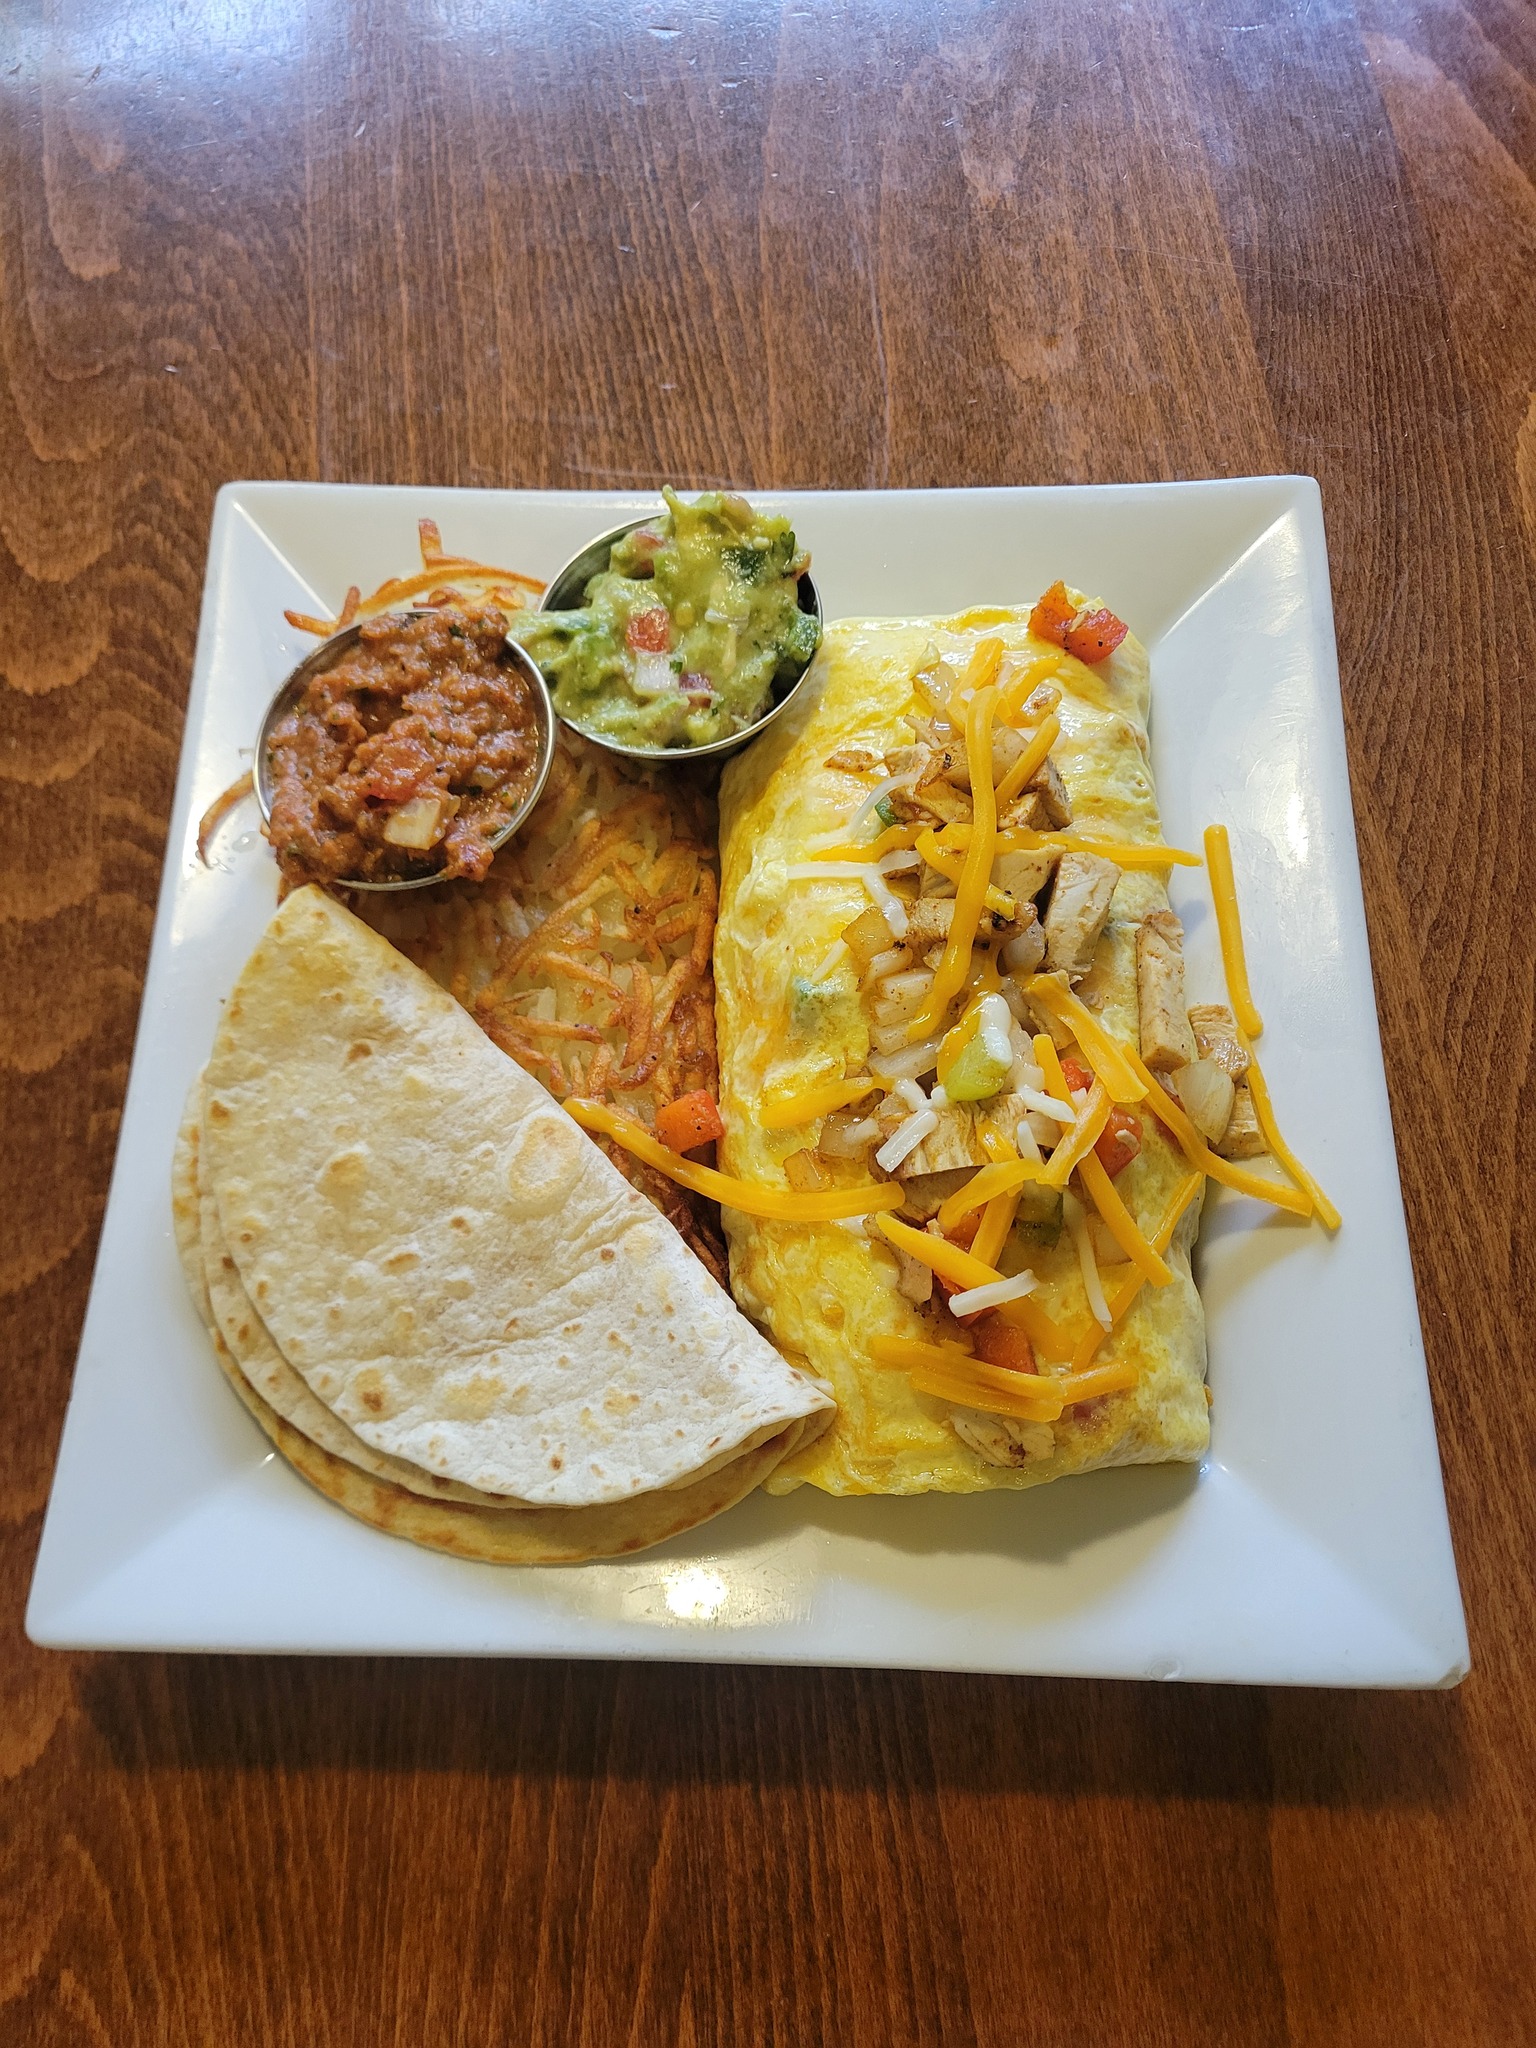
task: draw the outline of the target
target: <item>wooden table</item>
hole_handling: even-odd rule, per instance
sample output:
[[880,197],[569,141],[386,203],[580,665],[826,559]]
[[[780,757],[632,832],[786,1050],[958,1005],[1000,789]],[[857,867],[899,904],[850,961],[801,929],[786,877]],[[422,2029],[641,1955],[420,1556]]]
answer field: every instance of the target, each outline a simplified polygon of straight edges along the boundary
[[[1536,1701],[1528,1149],[1536,935],[1529,913],[1536,715],[1535,17],[1512,0],[980,4],[811,0],[174,6],[171,0],[19,0],[0,51],[0,670],[0,1124],[4,1357],[0,1507],[0,2044],[946,2043],[1507,2043],[1536,2036]],[[232,476],[584,488],[652,482],[875,486],[1191,477],[1277,469],[1319,476],[1329,524],[1362,856],[1402,1167],[1475,1669],[1457,1694],[1386,1697],[833,1673],[59,1656],[26,1645],[21,1621],[108,1181],[164,845],[214,489]]]

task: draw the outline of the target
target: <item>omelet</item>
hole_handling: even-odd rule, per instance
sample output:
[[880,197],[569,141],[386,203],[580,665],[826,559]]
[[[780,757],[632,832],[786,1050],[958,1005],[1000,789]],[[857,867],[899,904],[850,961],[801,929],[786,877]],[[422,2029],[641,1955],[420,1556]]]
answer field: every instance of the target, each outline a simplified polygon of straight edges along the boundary
[[[795,1186],[794,1156],[809,1157],[819,1185],[858,1186],[878,1171],[869,1157],[822,1155],[823,1118],[778,1130],[765,1111],[869,1069],[873,1025],[859,964],[842,937],[871,905],[870,887],[835,858],[825,878],[809,870],[931,719],[935,674],[962,680],[984,642],[1001,642],[1003,679],[1054,656],[1059,734],[1050,756],[1077,835],[1130,848],[1163,843],[1147,743],[1151,677],[1145,649],[1129,634],[1091,666],[1032,633],[1030,608],[989,608],[940,619],[848,620],[830,625],[795,708],[725,772],[721,795],[722,888],[715,957],[724,1169],[756,1184]],[[1106,1466],[1200,1459],[1209,1441],[1204,1316],[1189,1264],[1202,1203],[1192,1192],[1166,1247],[1167,1281],[1145,1286],[1097,1347],[1082,1233],[1027,1202],[995,1262],[1003,1276],[1033,1273],[1043,1324],[1064,1338],[1036,1371],[1065,1377],[1087,1338],[1094,1366],[1132,1366],[1134,1384],[1065,1406],[1054,1421],[1021,1420],[920,1392],[902,1367],[876,1362],[879,1339],[933,1340],[948,1311],[903,1294],[901,1261],[872,1218],[829,1224],[725,1212],[733,1293],[788,1357],[828,1384],[838,1401],[834,1426],[774,1472],[770,1492],[811,1484],[833,1494],[963,1492],[1027,1486]],[[1026,917],[1060,937],[1065,981],[1111,1037],[1135,1049],[1142,1038],[1138,950],[1169,910],[1165,869],[1145,854],[1140,865],[1104,868],[1107,909],[1064,936],[1066,874],[1048,882]],[[1143,1109],[1139,1149],[1113,1186],[1147,1238],[1174,1207],[1190,1168],[1162,1126]],[[1111,1300],[1134,1271],[1095,1221],[1094,1273]]]

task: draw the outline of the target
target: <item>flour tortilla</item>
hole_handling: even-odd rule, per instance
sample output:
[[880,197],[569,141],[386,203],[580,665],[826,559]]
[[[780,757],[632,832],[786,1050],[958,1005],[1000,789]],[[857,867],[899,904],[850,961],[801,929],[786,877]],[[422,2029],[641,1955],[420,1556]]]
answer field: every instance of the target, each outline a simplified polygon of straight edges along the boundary
[[363,1471],[321,1448],[279,1416],[248,1382],[221,1337],[213,1335],[220,1366],[239,1398],[290,1465],[324,1496],[375,1529],[467,1560],[502,1565],[570,1564],[631,1554],[684,1533],[735,1505],[821,1425],[821,1416],[789,1424],[776,1436],[712,1474],[684,1488],[647,1494],[615,1504],[572,1509],[481,1509],[446,1500],[430,1500]]
[[828,1397],[762,1340],[659,1216],[530,1077],[497,1049],[444,990],[320,890],[293,894],[274,917],[229,1001],[207,1072],[199,1171],[245,1291],[277,1348],[321,1403],[373,1450],[482,1492],[537,1506],[572,1508],[619,1502],[726,1471],[802,1419],[829,1415]]

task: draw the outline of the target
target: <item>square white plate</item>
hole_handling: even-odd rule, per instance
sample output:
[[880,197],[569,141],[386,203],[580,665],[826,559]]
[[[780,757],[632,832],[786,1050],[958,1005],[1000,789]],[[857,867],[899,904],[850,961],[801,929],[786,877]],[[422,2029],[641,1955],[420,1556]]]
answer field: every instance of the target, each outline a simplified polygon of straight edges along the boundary
[[[898,493],[753,494],[760,505],[788,511],[812,553],[828,616],[939,612],[1034,595],[1057,576],[1103,595],[1153,651],[1155,763],[1169,840],[1189,846],[1212,818],[1232,827],[1269,1073],[1286,1130],[1345,1214],[1337,1240],[1223,1192],[1208,1210],[1198,1267],[1210,1323],[1214,1443],[1205,1465],[1102,1473],[1023,1494],[833,1502],[807,1488],[782,1501],[756,1496],[722,1519],[638,1559],[541,1572],[469,1565],[372,1532],[312,1493],[271,1450],[224,1384],[180,1277],[168,1216],[171,1149],[186,1087],[208,1052],[219,1008],[275,902],[277,877],[249,813],[223,832],[216,868],[198,866],[194,841],[201,811],[239,771],[271,691],[310,642],[283,622],[283,607],[334,612],[350,582],[367,589],[416,565],[416,520],[435,517],[448,548],[546,576],[590,536],[654,501],[645,496],[239,484],[218,497],[174,816],[116,1168],[27,1618],[42,1645],[272,1651],[616,1655],[1348,1685],[1435,1686],[1464,1675],[1468,1650],[1445,1514],[1378,1036],[1350,801],[1319,493],[1311,479],[1265,478],[1175,485]],[[1219,957],[1200,875],[1176,878],[1195,994],[1219,993]]]

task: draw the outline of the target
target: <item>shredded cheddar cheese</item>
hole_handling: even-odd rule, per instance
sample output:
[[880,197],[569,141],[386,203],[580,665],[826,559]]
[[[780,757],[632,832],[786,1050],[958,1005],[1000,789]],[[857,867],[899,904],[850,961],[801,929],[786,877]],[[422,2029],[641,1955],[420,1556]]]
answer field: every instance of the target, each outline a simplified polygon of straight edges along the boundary
[[[1160,870],[1175,866],[1200,866],[1200,856],[1168,846],[1125,842],[1070,832],[1043,832],[1024,827],[1007,827],[996,832],[995,853],[1044,850],[1073,851],[1093,854],[1112,860],[1123,869]],[[969,846],[971,826],[961,819],[946,826],[935,835],[940,853],[959,853]]]
[[797,1094],[774,1101],[764,1101],[759,1107],[756,1120],[759,1128],[769,1131],[787,1130],[850,1106],[881,1086],[874,1078],[867,1077],[857,1080],[833,1081],[813,1086]]
[[897,1208],[903,1201],[902,1190],[894,1183],[803,1193],[756,1184],[686,1161],[668,1149],[637,1121],[607,1105],[572,1097],[563,1106],[584,1129],[609,1136],[626,1150],[672,1180],[728,1208],[761,1217],[794,1222],[839,1221]]
[[[1031,657],[1003,686],[998,705],[999,722],[1011,724],[1019,717],[1025,704],[1037,687],[1056,674],[1061,664],[1061,655],[1053,654]],[[1060,694],[1057,690],[1056,701],[1060,702]]]
[[943,1370],[955,1369],[962,1361],[968,1363],[971,1355],[968,1345],[949,1341],[938,1343],[897,1336],[878,1335],[870,1341],[870,1354],[877,1363],[900,1368],[927,1366]]
[[1036,975],[1024,989],[1031,1001],[1072,1031],[1089,1064],[1114,1102],[1127,1105],[1142,1100],[1146,1092],[1119,1046],[1081,999],[1050,977]]
[[1249,1054],[1249,1065],[1245,1077],[1249,1086],[1256,1118],[1270,1151],[1311,1200],[1314,1212],[1326,1229],[1334,1232],[1342,1225],[1340,1213],[1311,1174],[1301,1163],[1280,1133],[1267,1083],[1246,1034],[1239,1028],[1239,1043]]
[[976,691],[967,708],[966,727],[967,755],[971,778],[973,814],[971,840],[967,849],[944,951],[926,998],[908,1028],[908,1040],[915,1043],[932,1035],[942,1022],[951,1001],[963,988],[971,963],[971,953],[989,884],[995,836],[996,808],[991,763],[991,738],[997,692],[990,682]]
[[1025,1183],[1041,1179],[1044,1170],[1043,1166],[1016,1158],[991,1164],[979,1169],[968,1182],[947,1199],[939,1209],[937,1217],[941,1230],[948,1232],[974,1210],[1010,1193],[1016,1195]]
[[807,858],[818,861],[871,862],[890,852],[911,849],[916,843],[920,828],[909,825],[894,825],[884,830],[872,841],[863,843],[825,846],[809,851]]
[[[928,827],[916,839],[916,850],[925,862],[958,886],[965,872],[965,856],[963,851],[947,849],[938,834]],[[1016,916],[1019,908],[1016,898],[988,883],[983,900],[984,909],[1011,920]]]
[[1225,974],[1234,1015],[1241,1030],[1253,1039],[1261,1035],[1264,1026],[1250,990],[1228,833],[1225,826],[1213,824],[1204,833],[1207,866]]
[[1168,1285],[1173,1276],[1165,1261],[1146,1239],[1135,1219],[1115,1188],[1112,1179],[1098,1158],[1091,1153],[1079,1163],[1079,1175],[1101,1218],[1127,1257],[1145,1279],[1158,1286]]
[[1173,1134],[1188,1160],[1204,1174],[1236,1192],[1249,1194],[1299,1216],[1308,1217],[1313,1213],[1312,1198],[1302,1190],[1242,1168],[1214,1153],[1183,1111],[1154,1078],[1137,1053],[1128,1046],[1123,1049],[1137,1075],[1147,1086],[1146,1105]]
[[[1005,1276],[942,1236],[914,1228],[885,1213],[878,1218],[878,1227],[894,1247],[906,1252],[955,1288],[966,1289],[991,1283]],[[1038,1350],[1052,1358],[1065,1359],[1071,1350],[1063,1332],[1043,1308],[1027,1297],[1001,1305],[994,1313],[1004,1320],[1024,1330]]]
[[996,787],[996,805],[1000,813],[1030,781],[1044,763],[1061,732],[1060,719],[1053,714],[1045,718],[1019,758]]
[[[1204,1185],[1205,1175],[1193,1171],[1179,1184],[1150,1243],[1154,1251],[1161,1255],[1168,1250],[1178,1223],[1193,1200],[1197,1199]],[[1095,1321],[1091,1320],[1072,1357],[1071,1368],[1074,1375],[1085,1373],[1108,1333]],[[1144,1276],[1139,1271],[1126,1279],[1109,1304],[1112,1330],[1125,1318],[1145,1283]]]
[[986,1388],[956,1374],[941,1374],[930,1369],[918,1368],[911,1371],[911,1383],[915,1390],[957,1406],[1034,1422],[1052,1422],[1059,1418],[1063,1404],[1053,1389],[1050,1400],[1034,1400]]
[[1103,1083],[1096,1078],[1074,1125],[1062,1135],[1040,1175],[1042,1184],[1056,1188],[1064,1188],[1071,1174],[1091,1152],[1105,1126],[1112,1104]]

